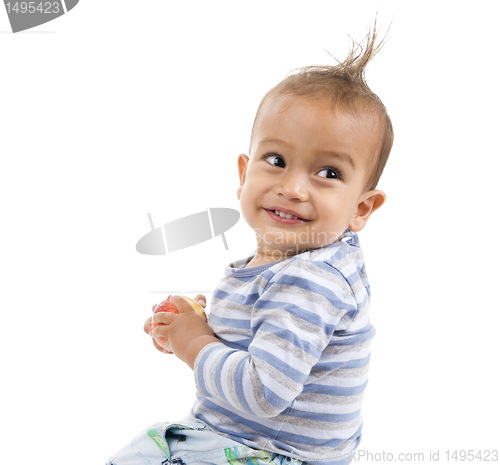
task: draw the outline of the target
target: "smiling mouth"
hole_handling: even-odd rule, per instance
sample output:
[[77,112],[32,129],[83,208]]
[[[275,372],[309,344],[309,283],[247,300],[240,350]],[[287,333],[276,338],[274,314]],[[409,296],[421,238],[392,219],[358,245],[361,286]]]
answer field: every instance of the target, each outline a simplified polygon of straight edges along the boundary
[[271,217],[277,221],[284,222],[289,224],[302,223],[310,221],[295,214],[288,211],[284,211],[277,209],[271,208],[266,210]]

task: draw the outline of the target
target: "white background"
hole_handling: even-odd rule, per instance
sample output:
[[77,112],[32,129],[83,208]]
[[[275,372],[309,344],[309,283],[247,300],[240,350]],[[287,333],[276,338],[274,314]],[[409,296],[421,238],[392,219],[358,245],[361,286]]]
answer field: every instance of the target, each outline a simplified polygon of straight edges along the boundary
[[368,69],[367,80],[389,109],[396,132],[394,150],[379,187],[388,193],[388,201],[361,234],[373,291],[373,319],[377,331],[364,410],[365,426],[361,450],[375,454],[441,451],[440,462],[445,462],[446,449],[498,449],[498,333],[500,306],[498,300],[498,107],[498,46],[496,2],[424,1],[184,1],[83,0],[67,15],[29,31],[12,35],[6,14],[0,7],[0,272],[0,354],[1,360],[0,459],[3,464],[102,464],[132,436],[155,421],[180,419],[189,411],[194,393],[192,374],[180,361],[156,352],[141,327],[152,305],[173,291],[211,290],[228,262],[249,254],[253,248],[252,234],[242,220],[226,234],[229,252],[219,238],[159,258],[137,254],[135,242],[149,230],[148,211],[157,225],[211,207],[238,208],[236,155],[247,151],[253,115],[263,94],[295,67],[333,62],[328,52],[343,59],[349,45],[348,35],[359,40],[373,23],[377,9],[382,32],[392,23],[389,41]]

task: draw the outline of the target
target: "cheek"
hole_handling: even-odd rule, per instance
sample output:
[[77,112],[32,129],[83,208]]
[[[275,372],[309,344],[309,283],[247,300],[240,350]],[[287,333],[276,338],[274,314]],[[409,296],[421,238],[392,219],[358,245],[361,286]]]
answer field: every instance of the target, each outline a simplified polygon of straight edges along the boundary
[[253,209],[253,206],[255,202],[253,197],[251,188],[249,188],[248,184],[246,184],[238,189],[238,197],[240,204],[241,211],[244,217],[247,218]]
[[262,190],[262,177],[261,179],[254,177],[247,177],[246,181],[240,188],[240,199],[243,199],[245,201],[254,201],[259,197]]
[[347,228],[349,222],[356,211],[356,205],[351,199],[347,199],[345,196],[339,195],[329,201],[325,201],[321,214],[325,222],[325,226],[330,229],[341,233]]

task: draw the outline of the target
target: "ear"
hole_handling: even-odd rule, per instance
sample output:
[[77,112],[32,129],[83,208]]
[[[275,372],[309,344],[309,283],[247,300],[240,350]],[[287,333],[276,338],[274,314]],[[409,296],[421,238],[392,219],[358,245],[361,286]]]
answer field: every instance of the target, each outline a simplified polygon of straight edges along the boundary
[[240,186],[237,191],[237,198],[240,199],[241,193],[241,191],[246,179],[246,175],[249,159],[249,157],[243,154],[241,154],[238,158],[238,169],[240,181]]
[[386,197],[384,192],[377,190],[371,190],[362,195],[357,206],[356,211],[349,224],[349,229],[355,232],[361,231],[365,226],[369,218],[373,212],[382,206],[385,201]]

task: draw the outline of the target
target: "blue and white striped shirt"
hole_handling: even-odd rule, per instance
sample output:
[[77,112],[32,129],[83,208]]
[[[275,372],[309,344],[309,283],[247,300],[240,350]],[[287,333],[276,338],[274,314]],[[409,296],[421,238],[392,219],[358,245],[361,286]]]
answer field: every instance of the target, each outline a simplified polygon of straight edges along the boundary
[[225,275],[214,293],[208,322],[222,343],[209,344],[198,355],[194,366],[198,397],[191,414],[221,434],[250,447],[286,455],[312,464],[348,464],[360,440],[362,422],[360,413],[363,393],[366,386],[370,353],[369,344],[375,334],[368,317],[369,290],[361,251],[355,233],[347,232],[342,240],[325,247],[304,252],[282,261],[244,269],[245,260],[226,268]]

